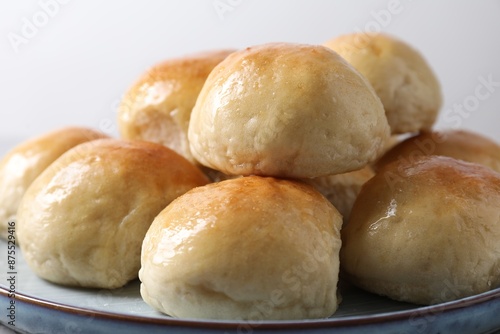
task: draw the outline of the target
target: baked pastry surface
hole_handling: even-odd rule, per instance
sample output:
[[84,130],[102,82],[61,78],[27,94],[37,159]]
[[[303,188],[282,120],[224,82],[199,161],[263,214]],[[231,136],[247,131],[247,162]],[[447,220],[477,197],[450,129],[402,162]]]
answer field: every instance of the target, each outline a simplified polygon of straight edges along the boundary
[[308,185],[299,182],[252,176],[223,181],[194,189],[174,201],[157,216],[147,233],[142,248],[142,266],[139,274],[142,298],[152,307],[171,316],[187,318],[260,320],[265,319],[302,319],[328,317],[337,309],[338,254],[341,245],[340,230],[342,222],[340,214],[321,194]]
[[107,137],[105,134],[94,130],[82,127],[66,127],[48,132],[41,135],[25,141],[16,146],[5,155],[0,162],[0,236],[4,238],[6,237],[8,221],[16,221],[16,213],[22,197],[31,183],[55,160],[66,151],[75,146],[84,142]]
[[280,177],[315,177],[346,172],[362,168],[380,155],[389,136],[389,129],[382,104],[367,80],[338,55],[327,47],[286,43],[273,43],[248,48],[232,53],[211,72],[200,94],[191,116],[188,134],[192,154],[201,164],[227,174],[240,175],[258,175]]
[[437,116],[442,104],[442,95],[440,85],[435,74],[423,56],[414,48],[408,44],[392,36],[385,34],[353,33],[340,36],[324,43],[324,45],[336,51],[368,79],[383,103],[392,134],[397,134],[431,129],[436,120]]
[[421,304],[436,304],[478,294],[500,286],[500,175],[487,167],[442,156],[422,157],[411,163],[398,161],[386,166],[364,185],[354,205],[349,222],[342,231],[343,247],[341,253],[341,264],[346,277],[363,289],[398,300]]
[[158,64],[147,70],[125,94],[119,107],[118,122],[120,133],[123,138],[144,140],[162,144],[174,150],[191,161],[195,162],[190,152],[187,134],[190,115],[199,93],[208,75],[217,64],[230,54],[233,50],[220,50],[200,53],[174,59],[170,59]]
[[24,195],[18,210],[19,225],[17,231],[24,257],[28,265],[39,276],[56,284],[98,288],[118,288],[137,277],[140,266],[140,251],[144,236],[155,216],[172,200],[194,187],[203,185],[208,182],[204,174],[191,163],[173,151],[159,144],[111,139],[101,139],[76,146],[64,154],[50,166],[33,182]]

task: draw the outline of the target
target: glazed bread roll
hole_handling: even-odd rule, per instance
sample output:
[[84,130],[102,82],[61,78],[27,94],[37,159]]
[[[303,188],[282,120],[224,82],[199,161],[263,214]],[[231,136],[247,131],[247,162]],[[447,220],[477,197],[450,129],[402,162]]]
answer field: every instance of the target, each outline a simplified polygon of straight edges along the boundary
[[330,201],[343,217],[343,222],[347,223],[355,200],[361,189],[362,185],[368,181],[375,174],[373,170],[369,165],[359,170],[341,174],[330,175],[311,179],[304,179],[303,181],[313,186]]
[[203,173],[187,160],[173,151],[159,144],[108,139],[103,139],[78,145],[64,154],[45,170],[32,184],[25,193],[18,210],[18,237],[25,260],[31,269],[40,277],[57,284],[97,288],[119,288],[136,277],[140,266],[141,243],[146,232],[156,215],[175,198],[192,188],[206,184],[207,180]]
[[108,137],[104,134],[90,129],[79,127],[65,127],[44,134],[21,143],[15,147],[4,156],[0,162],[0,236],[5,238],[7,233],[7,225],[9,221],[15,221],[18,207],[22,197],[28,187],[39,174],[61,155],[71,148],[81,143],[101,138]]
[[419,131],[431,128],[435,122],[442,103],[441,88],[436,76],[422,55],[416,50],[406,43],[389,35],[380,34],[354,33],[341,36],[328,41],[324,45],[336,51],[368,79],[383,103],[391,130],[394,134]]
[[128,139],[140,139],[162,144],[174,150],[188,159],[194,162],[190,151],[187,136],[188,125],[191,112],[200,91],[208,75],[217,64],[230,54],[230,50],[207,52],[165,61],[152,67],[126,92],[119,107],[118,118],[119,131],[122,137]]
[[263,175],[281,177],[315,177],[346,172],[361,168],[378,157],[389,135],[389,129],[381,102],[365,78],[334,52],[325,47],[299,44],[275,43],[251,47],[232,53],[211,72],[204,85],[191,115],[188,134],[192,154],[201,164],[227,174],[242,175]]
[[252,176],[224,181],[193,189],[170,204],[157,216],[147,233],[142,246],[142,266],[139,273],[142,297],[152,307],[171,316],[188,318],[258,320],[271,319],[299,319],[328,317],[336,311],[338,302],[336,292],[338,279],[341,217],[337,210],[319,193],[309,186],[299,182]]
[[453,300],[484,292],[500,286],[500,174],[480,165],[442,156],[420,157],[413,162],[397,161],[386,166],[364,185],[354,205],[349,223],[342,231],[343,248],[340,255],[343,271],[349,280],[363,289],[398,300],[419,304],[434,304]]
[[474,162],[488,167],[500,173],[500,145],[489,139],[483,136],[467,130],[442,130],[440,131],[424,132],[406,139],[385,153],[375,165],[378,169],[389,163],[398,159],[411,160],[421,156],[434,155],[446,156],[470,162]]

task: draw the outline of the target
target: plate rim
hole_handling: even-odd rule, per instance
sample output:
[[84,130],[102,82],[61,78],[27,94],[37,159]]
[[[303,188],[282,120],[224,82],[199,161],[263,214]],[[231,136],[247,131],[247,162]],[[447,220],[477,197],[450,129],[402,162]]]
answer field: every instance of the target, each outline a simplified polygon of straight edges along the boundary
[[[31,305],[80,316],[87,316],[104,320],[111,320],[123,322],[168,326],[213,329],[238,329],[244,326],[262,329],[309,329],[349,327],[355,325],[373,325],[390,322],[408,320],[431,314],[443,313],[457,310],[484,303],[496,299],[500,299],[500,287],[475,295],[443,303],[419,307],[412,309],[361,316],[349,316],[334,318],[291,320],[275,320],[257,321],[235,320],[222,320],[179,318],[155,318],[96,310],[56,302],[22,293],[16,291],[14,299]],[[7,288],[2,285],[0,289],[0,297],[11,299]]]

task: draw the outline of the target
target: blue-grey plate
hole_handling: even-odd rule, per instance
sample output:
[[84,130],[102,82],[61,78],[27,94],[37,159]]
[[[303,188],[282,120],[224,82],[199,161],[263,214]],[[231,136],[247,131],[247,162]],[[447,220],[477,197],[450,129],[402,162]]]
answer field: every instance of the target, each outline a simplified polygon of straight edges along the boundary
[[[0,244],[0,264],[4,277],[0,283],[0,322],[6,325],[12,320],[16,331],[31,333],[146,333],[150,334],[163,333],[371,333],[491,333],[500,328],[500,288],[485,293],[455,301],[427,307],[392,301],[386,298],[374,295],[344,284],[340,286],[343,300],[338,310],[331,318],[314,320],[290,321],[255,321],[249,322],[227,321],[203,321],[191,319],[175,319],[155,311],[142,301],[139,291],[139,282],[135,281],[122,288],[115,290],[84,289],[64,287],[52,284],[39,278],[33,274],[24,261],[18,247],[13,271],[9,267],[6,242],[2,240]],[[15,294],[9,296],[9,289]]]

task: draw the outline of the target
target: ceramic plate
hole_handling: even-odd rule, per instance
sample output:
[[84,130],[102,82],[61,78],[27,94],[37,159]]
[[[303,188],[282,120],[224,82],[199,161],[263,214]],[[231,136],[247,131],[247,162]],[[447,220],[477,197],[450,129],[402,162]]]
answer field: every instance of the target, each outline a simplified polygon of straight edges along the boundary
[[[153,310],[141,300],[139,289],[139,282],[135,281],[120,289],[114,290],[96,290],[62,287],[46,282],[33,274],[24,261],[18,247],[13,271],[9,266],[7,255],[7,244],[3,239],[0,243],[0,265],[5,276],[0,283],[0,320],[4,325],[13,320],[16,330],[29,333],[225,333],[327,333],[490,333],[500,328],[500,289],[452,302],[426,307],[397,302],[362,291],[351,286],[341,285],[343,300],[338,311],[329,319],[294,321],[258,321],[245,322],[231,321],[202,321],[190,319],[174,319]],[[14,312],[9,311],[12,299],[16,303]],[[15,298],[9,298],[9,290],[15,291]]]

